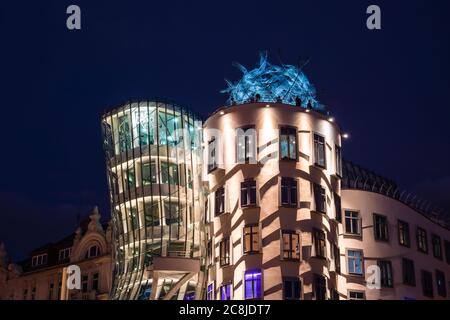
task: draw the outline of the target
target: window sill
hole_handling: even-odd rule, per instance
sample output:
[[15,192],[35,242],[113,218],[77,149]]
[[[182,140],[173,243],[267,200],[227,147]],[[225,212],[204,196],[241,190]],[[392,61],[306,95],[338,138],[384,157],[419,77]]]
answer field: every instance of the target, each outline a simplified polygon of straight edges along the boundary
[[259,209],[260,207],[261,206],[255,204],[253,205],[242,205],[240,206],[242,210],[256,209]]
[[321,165],[317,163],[312,164],[315,165],[313,166],[321,170],[326,170],[327,169],[326,165],[324,166]]
[[343,236],[347,238],[351,238],[355,239],[362,240],[362,234],[358,234],[348,233],[344,232],[343,235]]

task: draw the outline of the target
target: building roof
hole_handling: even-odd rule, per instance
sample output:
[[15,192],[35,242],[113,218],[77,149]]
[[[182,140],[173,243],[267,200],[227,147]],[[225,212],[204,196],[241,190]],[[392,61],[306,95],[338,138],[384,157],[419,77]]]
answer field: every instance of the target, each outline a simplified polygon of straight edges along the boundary
[[443,209],[417,195],[402,189],[400,189],[396,182],[362,167],[348,160],[343,160],[343,168],[342,189],[351,189],[368,191],[378,193],[399,201],[438,224],[450,230],[450,215]]

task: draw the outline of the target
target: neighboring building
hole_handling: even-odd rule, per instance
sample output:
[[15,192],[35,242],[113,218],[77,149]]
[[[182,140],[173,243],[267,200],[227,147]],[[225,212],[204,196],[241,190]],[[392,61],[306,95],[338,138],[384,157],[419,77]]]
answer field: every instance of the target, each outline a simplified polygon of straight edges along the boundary
[[74,300],[82,299],[87,300],[108,299],[112,280],[112,271],[111,246],[112,228],[107,224],[103,226],[100,223],[100,215],[96,207],[90,216],[82,222],[75,233],[57,242],[46,245],[32,251],[29,257],[19,264],[5,263],[6,251],[3,243],[0,249],[0,299],[7,300],[59,300],[62,296],[61,291],[64,286],[62,282],[63,269],[70,265],[78,265],[81,270],[81,290],[69,290],[67,299]]
[[205,240],[204,225],[204,198],[201,178],[202,158],[201,143],[202,139],[201,122],[187,110],[173,104],[159,101],[143,101],[124,105],[105,114],[102,119],[102,124],[114,229],[115,273],[114,284],[111,297],[115,299],[201,299],[204,272]]
[[[342,132],[334,120],[316,98],[314,89],[298,66],[272,66],[262,55],[259,67],[249,71],[242,66],[243,78],[235,84],[229,82],[229,106],[218,108],[202,125],[191,113],[172,104],[155,101],[133,102],[104,114],[102,124],[114,229],[115,274],[112,299],[317,299],[405,299],[446,298],[450,279],[450,232],[447,225],[436,219],[434,210],[399,191],[394,183],[342,160]],[[380,289],[369,289],[373,279],[380,279]]]

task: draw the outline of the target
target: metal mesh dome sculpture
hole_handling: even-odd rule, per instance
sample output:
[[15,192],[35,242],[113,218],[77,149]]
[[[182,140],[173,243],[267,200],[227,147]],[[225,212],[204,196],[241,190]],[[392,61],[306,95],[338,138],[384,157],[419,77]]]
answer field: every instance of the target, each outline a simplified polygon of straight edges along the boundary
[[309,81],[299,67],[291,65],[283,65],[279,66],[270,64],[267,59],[267,53],[260,53],[260,59],[259,66],[253,70],[249,71],[239,63],[233,63],[243,74],[242,78],[238,82],[234,83],[225,79],[229,87],[220,92],[229,94],[228,104],[240,104],[252,101],[271,102],[282,102],[287,104],[298,105],[301,100],[301,106],[306,107],[309,102],[313,109],[324,111],[324,106],[317,101],[315,88]]

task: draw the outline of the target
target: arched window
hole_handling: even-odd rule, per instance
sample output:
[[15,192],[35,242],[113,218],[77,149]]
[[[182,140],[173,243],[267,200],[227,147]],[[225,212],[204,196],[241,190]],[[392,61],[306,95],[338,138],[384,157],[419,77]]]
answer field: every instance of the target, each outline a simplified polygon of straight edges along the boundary
[[99,256],[100,254],[100,249],[97,245],[93,245],[89,247],[90,248],[86,251],[85,258],[87,259]]

